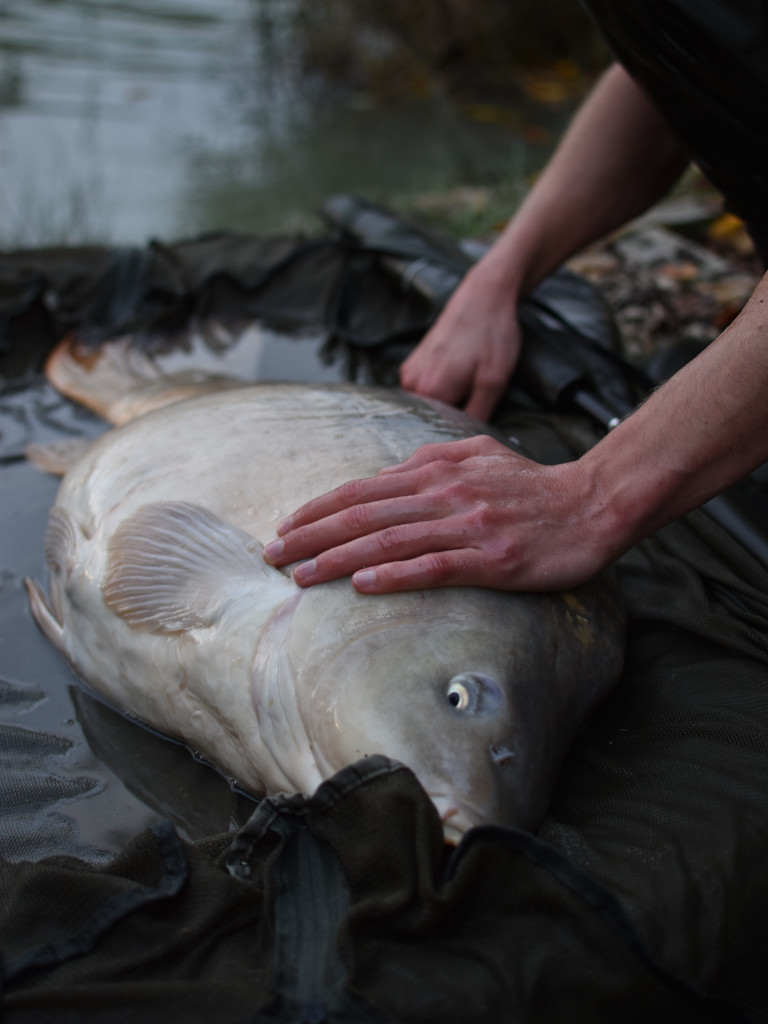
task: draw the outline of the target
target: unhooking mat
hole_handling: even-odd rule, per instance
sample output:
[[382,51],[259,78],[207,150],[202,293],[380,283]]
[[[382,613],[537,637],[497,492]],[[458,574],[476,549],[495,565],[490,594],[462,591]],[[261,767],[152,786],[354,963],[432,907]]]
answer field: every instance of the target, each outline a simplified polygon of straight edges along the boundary
[[[4,659],[0,698],[0,772],[4,807],[0,828],[0,994],[8,1022],[323,1022],[606,1022],[768,1021],[768,569],[701,511],[668,527],[627,554],[618,566],[630,617],[626,667],[620,684],[572,747],[539,835],[492,827],[473,830],[456,850],[445,846],[433,807],[408,769],[380,757],[349,767],[308,798],[275,799],[256,805],[183,750],[118,716],[83,693],[31,623],[20,578],[43,573],[43,525],[57,485],[21,460],[13,437],[0,473],[4,490],[0,611]],[[546,410],[514,390],[498,412],[498,423],[544,462],[574,457],[600,435],[581,413]],[[0,411],[21,436],[99,432],[101,426],[28,377],[23,387],[5,389]]]

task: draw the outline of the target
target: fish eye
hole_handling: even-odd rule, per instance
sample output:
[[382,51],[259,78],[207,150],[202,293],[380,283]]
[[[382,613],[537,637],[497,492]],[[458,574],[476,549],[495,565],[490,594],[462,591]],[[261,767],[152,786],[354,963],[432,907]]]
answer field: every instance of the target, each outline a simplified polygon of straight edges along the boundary
[[499,688],[495,682],[487,676],[471,672],[464,672],[455,676],[450,680],[446,692],[446,698],[449,704],[458,712],[472,714],[495,710],[501,702],[501,696]]
[[467,685],[461,678],[451,680],[449,684],[447,692],[447,698],[449,703],[458,710],[464,711],[470,707],[471,697],[470,689]]

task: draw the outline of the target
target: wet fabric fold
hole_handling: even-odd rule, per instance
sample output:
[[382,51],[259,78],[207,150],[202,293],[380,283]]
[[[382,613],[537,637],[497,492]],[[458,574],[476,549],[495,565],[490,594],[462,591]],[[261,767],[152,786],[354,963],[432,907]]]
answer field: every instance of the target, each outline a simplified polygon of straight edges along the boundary
[[[613,893],[556,847],[525,832],[488,827],[474,830],[452,854],[442,844],[436,813],[410,771],[382,757],[344,769],[312,799],[267,800],[235,839],[223,835],[183,846],[168,825],[140,835],[109,868],[87,870],[59,860],[4,869],[4,894],[15,893],[10,912],[0,922],[0,943],[20,945],[40,928],[69,931],[68,938],[4,957],[3,1005],[9,1021],[30,1020],[44,1010],[49,1021],[90,1019],[89,1008],[111,1006],[101,1019],[130,1021],[141,1008],[173,1020],[204,1021],[214,1005],[220,1021],[244,1019],[317,1022],[440,1021],[577,1021],[646,1020],[660,1012],[680,1021],[737,1021],[743,1019],[737,1005],[707,994],[659,964],[640,939],[632,921]],[[71,912],[83,900],[77,921]]]

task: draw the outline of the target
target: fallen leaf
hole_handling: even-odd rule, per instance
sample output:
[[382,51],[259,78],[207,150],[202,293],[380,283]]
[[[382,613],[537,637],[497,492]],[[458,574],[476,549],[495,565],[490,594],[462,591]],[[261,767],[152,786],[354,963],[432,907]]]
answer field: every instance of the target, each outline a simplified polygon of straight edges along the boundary
[[522,138],[527,142],[533,145],[549,145],[552,140],[552,132],[540,126],[534,125],[526,125],[521,132]]
[[569,83],[552,76],[543,73],[535,75],[527,75],[523,82],[523,87],[527,96],[539,103],[546,104],[556,104],[563,103],[571,97],[573,90]]
[[520,112],[497,104],[487,103],[472,103],[463,105],[463,111],[470,119],[480,123],[497,124],[514,127],[519,127],[523,121]]
[[726,239],[744,229],[744,222],[738,217],[730,213],[724,213],[714,220],[707,230],[708,236],[713,239]]
[[671,263],[659,268],[658,273],[674,281],[683,282],[688,282],[696,280],[699,275],[699,267],[694,263],[689,261],[678,263]]
[[726,244],[741,255],[748,256],[755,252],[754,243],[743,221],[738,217],[730,213],[724,213],[709,226],[707,233],[710,239]]

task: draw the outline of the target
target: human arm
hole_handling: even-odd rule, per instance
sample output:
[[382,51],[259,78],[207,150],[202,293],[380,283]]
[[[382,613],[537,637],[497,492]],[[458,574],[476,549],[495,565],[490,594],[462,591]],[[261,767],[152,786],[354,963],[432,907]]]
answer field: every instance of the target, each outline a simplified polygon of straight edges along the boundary
[[[556,589],[586,581],[646,535],[708,499],[768,457],[768,285],[763,280],[751,302],[728,330],[579,461],[545,467],[513,453],[487,437],[429,447],[369,480],[352,482],[304,507],[281,529],[282,539],[264,552],[277,565],[308,559],[294,574],[302,586],[353,573],[356,589],[369,593],[442,585],[477,585],[514,589]],[[569,254],[642,210],[664,192],[686,163],[678,138],[646,97],[620,68],[609,70],[565,138],[555,158],[496,246],[468,276],[440,321],[419,349],[436,376],[403,383],[422,393],[460,402],[439,389],[456,369],[467,371],[466,355],[477,378],[489,345],[502,348],[516,319],[517,301]],[[484,398],[488,412],[496,400],[486,387]],[[454,329],[463,315],[465,335]],[[468,409],[483,415],[471,397]]]
[[480,585],[504,589],[537,590],[561,589],[586,581],[645,536],[707,500],[768,458],[768,275],[733,324],[700,355],[655,392],[635,412],[577,461],[545,467],[511,452],[488,437],[425,447],[405,462],[364,481],[354,481],[302,507],[281,530],[281,539],[264,554],[276,566],[310,558],[294,575],[302,586],[353,573],[355,587],[366,594],[444,585]]
[[644,210],[668,190],[688,162],[687,154],[676,133],[642,90],[620,66],[615,65],[606,72],[574,120],[554,156],[508,226],[487,255],[471,269],[438,320],[400,369],[404,389],[462,407],[479,419],[489,419],[517,362],[521,341],[517,315],[518,304],[539,282],[571,255]]

